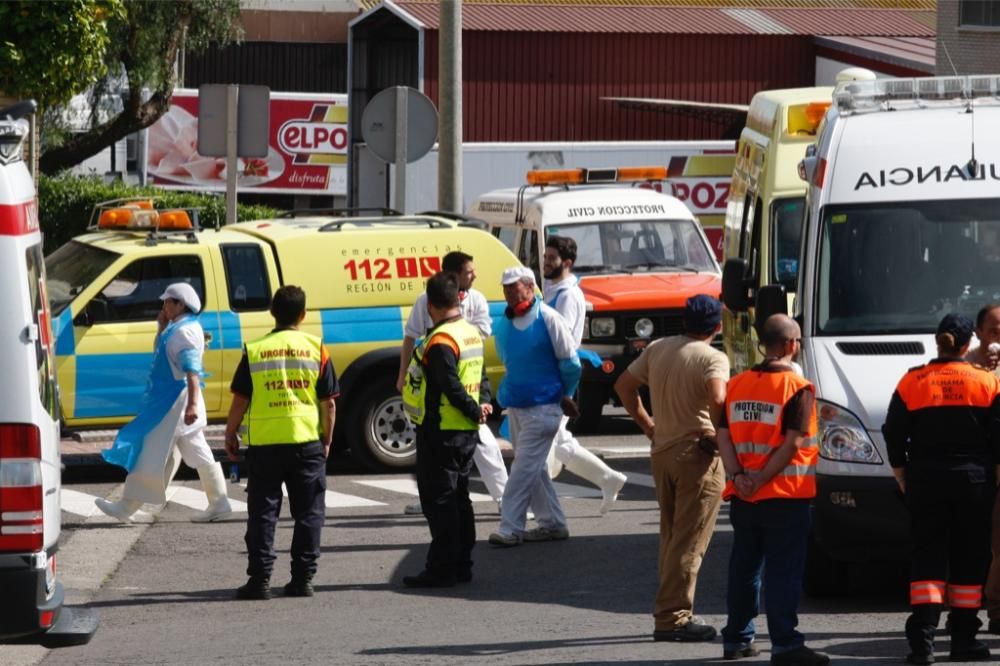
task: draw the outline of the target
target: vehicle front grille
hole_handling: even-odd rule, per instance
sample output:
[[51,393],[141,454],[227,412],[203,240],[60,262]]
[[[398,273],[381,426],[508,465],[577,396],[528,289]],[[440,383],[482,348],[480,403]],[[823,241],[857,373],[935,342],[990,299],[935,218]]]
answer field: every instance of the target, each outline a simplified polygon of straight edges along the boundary
[[653,323],[654,330],[651,339],[677,335],[684,332],[683,323],[683,309],[676,309],[662,310],[652,313],[617,313],[620,326],[614,340],[624,342],[626,338],[636,338],[635,326],[638,319],[649,318]]
[[924,345],[918,341],[888,341],[886,342],[837,342],[836,347],[846,355],[871,355],[876,356],[899,355],[924,355]]

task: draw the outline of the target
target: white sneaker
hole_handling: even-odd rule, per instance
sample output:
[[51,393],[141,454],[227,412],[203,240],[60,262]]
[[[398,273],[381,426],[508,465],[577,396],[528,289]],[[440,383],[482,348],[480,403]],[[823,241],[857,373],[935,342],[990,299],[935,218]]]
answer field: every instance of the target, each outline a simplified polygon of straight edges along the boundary
[[404,509],[404,515],[422,515],[423,513],[421,504],[419,503],[410,504],[406,505]]

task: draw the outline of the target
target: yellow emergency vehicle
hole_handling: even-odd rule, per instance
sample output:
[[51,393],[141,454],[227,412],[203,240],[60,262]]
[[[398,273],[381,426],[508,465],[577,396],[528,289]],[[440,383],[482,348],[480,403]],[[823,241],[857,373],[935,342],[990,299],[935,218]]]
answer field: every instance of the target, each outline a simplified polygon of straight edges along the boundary
[[724,284],[732,285],[734,294],[727,295],[724,286],[723,340],[734,373],[755,365],[761,360],[753,317],[753,295],[763,286],[777,284],[783,286],[787,294],[795,294],[806,187],[798,175],[797,165],[805,154],[806,147],[815,141],[817,127],[830,103],[832,86],[759,92],[753,97],[745,127],[740,137],[725,221],[724,242]]
[[[519,262],[499,240],[459,216],[383,214],[357,217],[310,213],[199,230],[187,211],[155,211],[150,204],[118,201],[99,207],[92,232],[74,239],[46,258],[53,309],[58,378],[65,425],[78,429],[111,426],[128,421],[137,411],[150,367],[161,293],[168,284],[184,280],[194,287],[204,303],[199,319],[206,333],[204,393],[209,419],[224,420],[230,404],[229,383],[246,343],[262,336],[274,327],[269,311],[271,294],[284,283],[303,287],[309,309],[302,329],[321,336],[331,353],[341,384],[336,431],[338,445],[346,446],[370,469],[410,466],[415,460],[415,436],[395,387],[404,323],[427,278],[439,270],[442,256],[457,249],[475,257],[479,279],[474,286],[485,294],[495,317],[506,307],[499,278],[503,270]],[[502,371],[491,340],[486,344],[490,380],[497,382]]]
[[[797,287],[802,222],[807,187],[799,175],[798,164],[806,154],[807,147],[815,144],[818,128],[832,100],[833,86],[761,91],[752,98],[746,124],[740,135],[724,225],[723,299],[726,306],[723,315],[723,340],[733,373],[740,372],[762,361],[754,317],[756,297],[786,299],[788,312]],[[838,73],[837,82],[873,78],[874,74],[862,68],[850,68]]]

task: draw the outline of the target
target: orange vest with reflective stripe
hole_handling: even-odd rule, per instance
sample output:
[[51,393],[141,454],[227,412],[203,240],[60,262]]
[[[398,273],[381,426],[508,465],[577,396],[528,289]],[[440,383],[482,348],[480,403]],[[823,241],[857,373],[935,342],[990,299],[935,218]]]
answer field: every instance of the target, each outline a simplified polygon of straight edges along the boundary
[[[741,467],[749,472],[764,469],[770,455],[784,442],[785,437],[782,433],[783,410],[788,401],[804,387],[814,393],[814,385],[793,371],[771,372],[748,370],[732,378],[728,384],[725,406],[729,433]],[[818,453],[816,435],[818,430],[816,409],[814,401],[809,420],[809,427],[804,445],[797,450],[784,470],[780,471],[750,498],[751,502],[774,498],[809,499],[816,495],[815,469]],[[728,499],[736,494],[734,482],[729,481],[724,489],[723,498]]]
[[897,392],[910,412],[933,407],[990,407],[1000,388],[1000,381],[992,373],[963,361],[952,363],[932,363],[912,369],[902,378],[897,386]]

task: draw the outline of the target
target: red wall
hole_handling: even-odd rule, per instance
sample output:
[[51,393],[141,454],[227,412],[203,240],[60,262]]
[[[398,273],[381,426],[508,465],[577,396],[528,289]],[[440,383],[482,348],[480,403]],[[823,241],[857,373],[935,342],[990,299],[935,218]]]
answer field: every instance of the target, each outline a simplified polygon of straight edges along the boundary
[[[810,36],[668,35],[501,32],[466,31],[463,35],[463,108],[464,140],[489,142],[518,141],[677,140],[721,138],[733,119],[725,115],[718,121],[683,114],[623,109],[601,96],[649,97],[746,104],[758,89],[813,86],[815,49]],[[426,33],[425,92],[438,103],[438,32]]]

